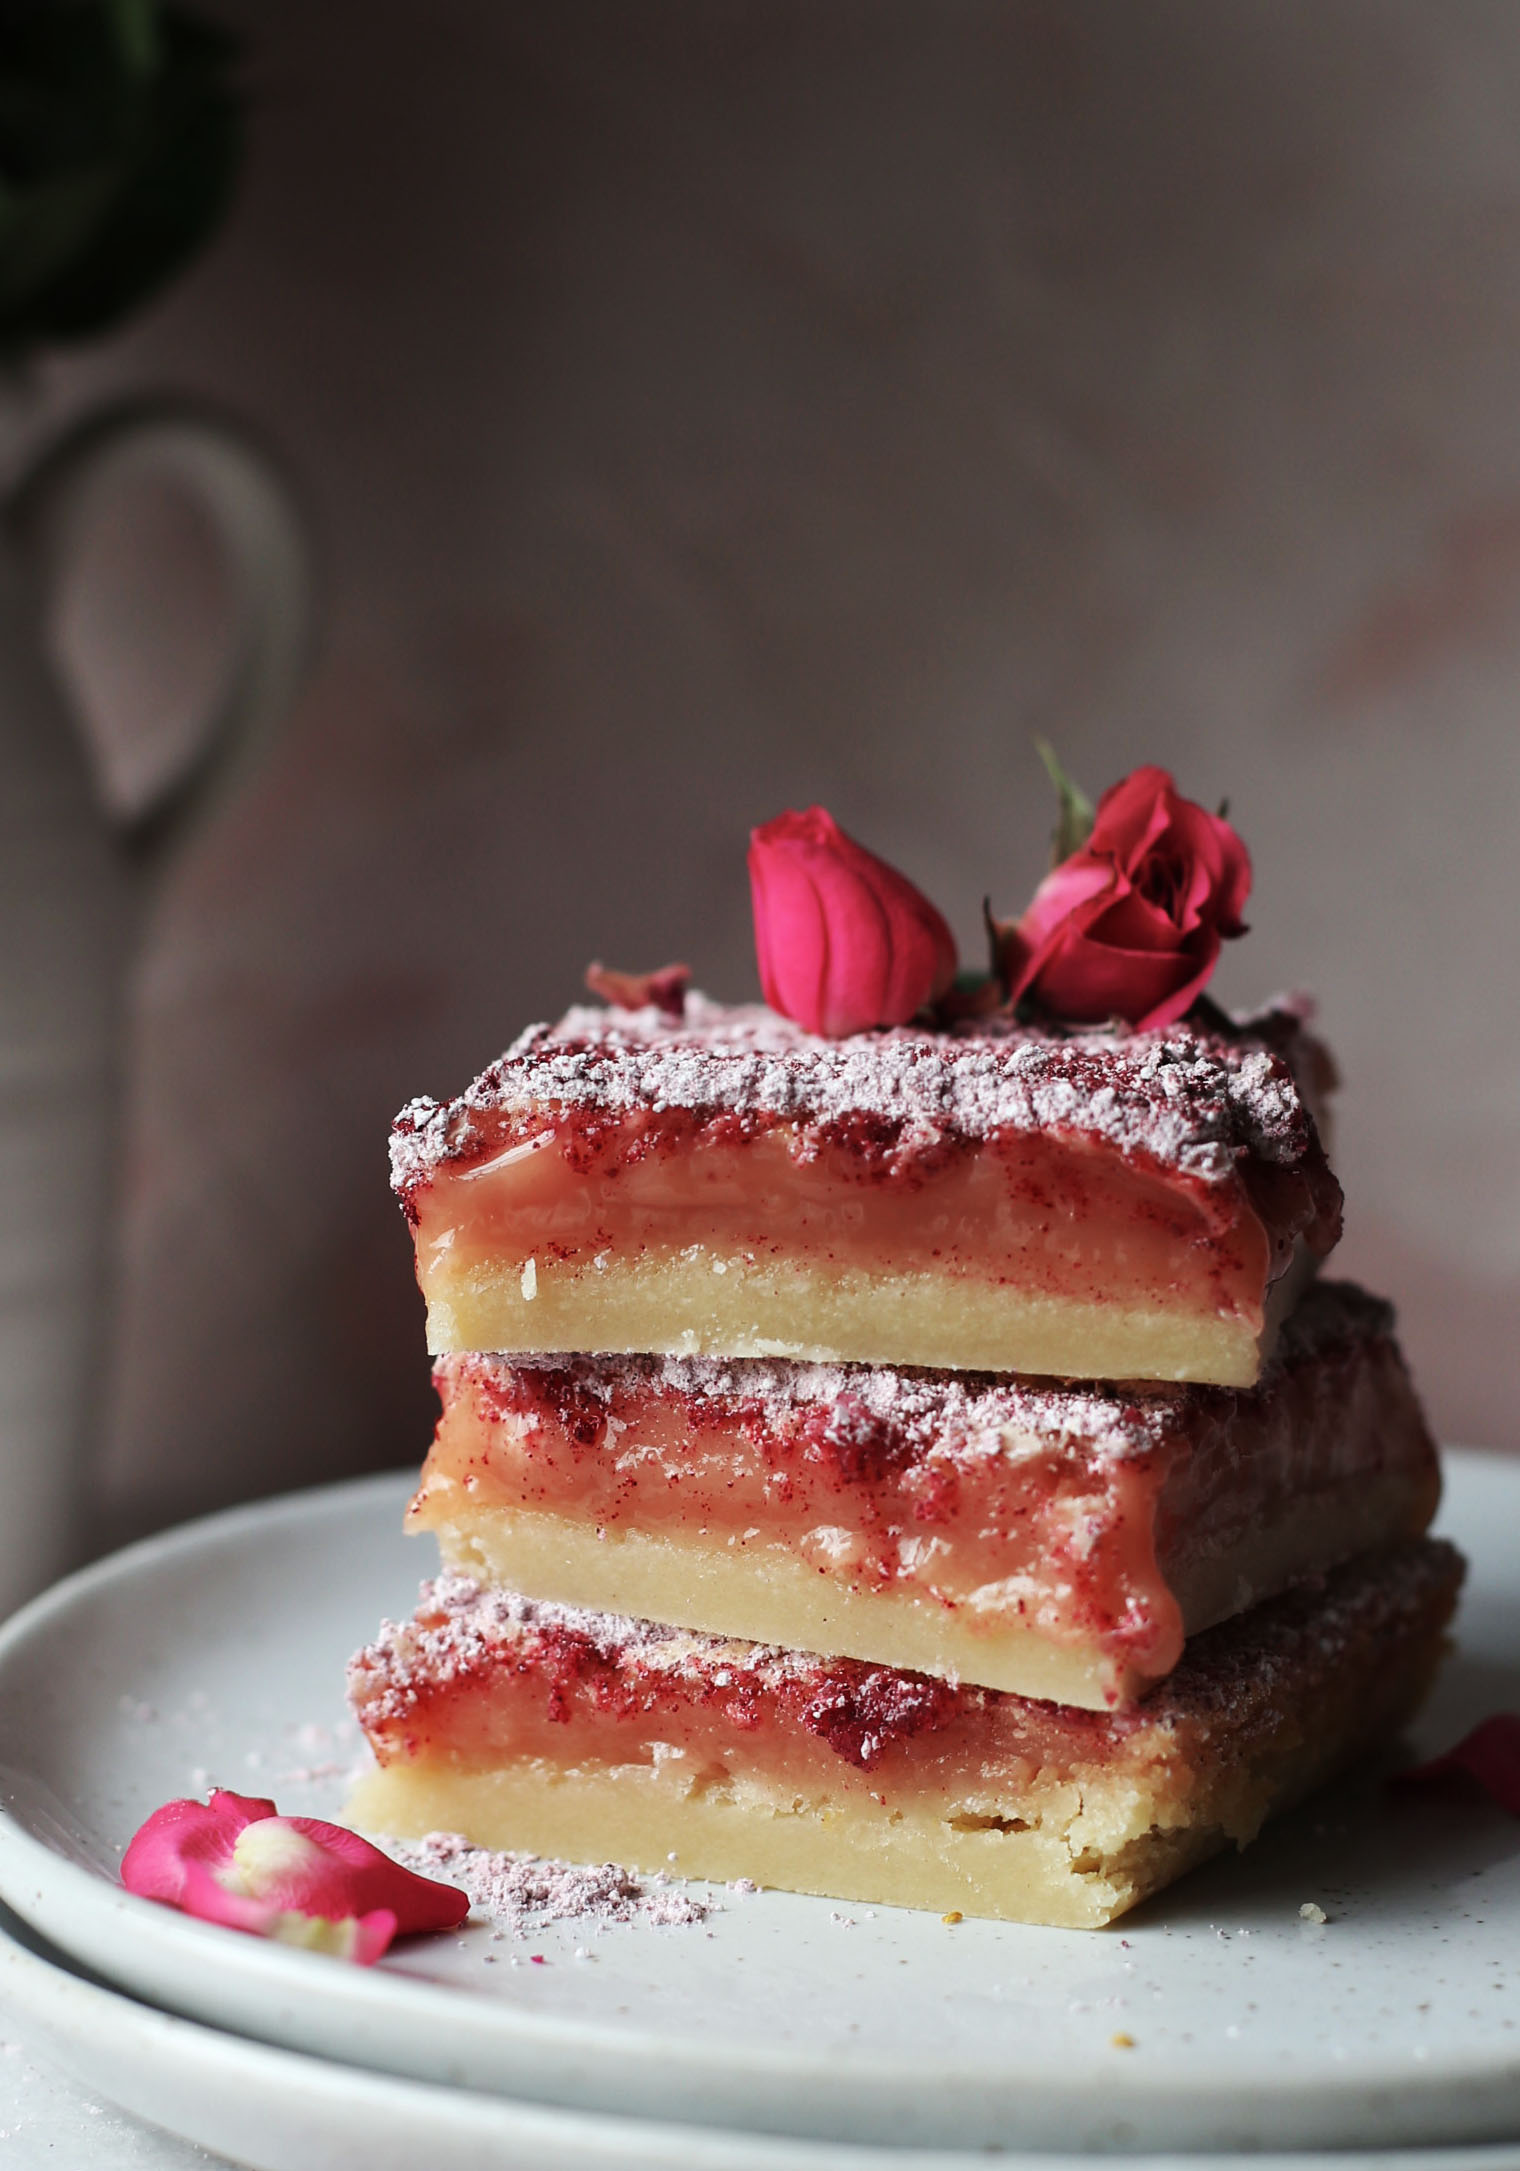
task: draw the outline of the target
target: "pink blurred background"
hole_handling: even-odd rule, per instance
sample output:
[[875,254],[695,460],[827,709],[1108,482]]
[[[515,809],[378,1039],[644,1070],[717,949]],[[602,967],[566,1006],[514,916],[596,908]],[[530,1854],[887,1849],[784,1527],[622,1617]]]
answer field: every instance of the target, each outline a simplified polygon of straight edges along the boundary
[[[1252,935],[1229,955],[1217,992],[1237,1002],[1308,984],[1344,1070],[1337,1157],[1350,1202],[1343,1265],[1398,1298],[1417,1372],[1445,1436],[1520,1448],[1520,1021],[1515,866],[1520,780],[1520,12],[1502,0],[1000,4],[510,4],[492,0],[240,0],[257,101],[250,173],[231,231],[171,296],[105,349],[48,368],[45,403],[60,416],[106,391],[161,385],[208,395],[248,417],[279,447],[308,499],[326,571],[324,650],[279,756],[180,869],[157,911],[139,970],[119,1348],[97,1488],[112,1533],[240,1496],[419,1456],[430,1428],[421,1311],[384,1169],[388,1118],[413,1092],[454,1092],[528,1020],[563,1008],[593,954],[633,968],[685,956],[714,993],[754,991],[743,846],[750,823],[815,798],[932,892],[975,957],[982,895],[1015,910],[1041,871],[1052,808],[1029,741],[1044,733],[1093,790],[1142,759],[1165,762],[1199,799],[1226,796],[1258,865]],[[67,655],[109,723],[108,764],[123,797],[154,770],[215,664],[223,593],[201,529],[182,504],[139,497],[100,532],[62,618]]]

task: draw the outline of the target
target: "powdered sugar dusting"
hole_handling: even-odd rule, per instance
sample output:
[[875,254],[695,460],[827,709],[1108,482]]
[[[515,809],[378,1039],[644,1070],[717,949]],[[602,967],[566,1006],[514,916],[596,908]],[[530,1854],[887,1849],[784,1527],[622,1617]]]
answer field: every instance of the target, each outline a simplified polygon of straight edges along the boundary
[[688,1926],[703,1923],[712,1910],[702,1900],[672,1889],[664,1878],[643,1881],[626,1869],[610,1863],[593,1866],[572,1865],[523,1853],[483,1849],[456,1833],[436,1831],[416,1841],[383,1840],[384,1850],[410,1870],[460,1886],[469,1896],[475,1915],[488,1919],[499,1932],[518,1937],[528,1936],[550,1922],[573,1921],[599,1933],[614,1925],[641,1922],[657,1926]]
[[910,1160],[949,1142],[986,1140],[998,1134],[1052,1131],[1085,1135],[1213,1184],[1227,1180],[1244,1154],[1291,1166],[1310,1152],[1314,1134],[1292,1068],[1281,1052],[1301,1030],[1295,1017],[1273,1014],[1228,1034],[1178,1024],[1159,1032],[1057,1032],[1001,1020],[943,1034],[910,1027],[826,1041],[758,1006],[727,1007],[692,994],[681,1022],[650,1010],[572,1009],[556,1026],[534,1025],[455,1102],[416,1099],[398,1115],[392,1138],[393,1182],[401,1192],[446,1160],[470,1157],[482,1143],[481,1118],[557,1109],[609,1115],[670,1110],[794,1126],[805,1144],[854,1119],[868,1118],[892,1129],[898,1151]]
[[406,1709],[416,1689],[478,1673],[504,1649],[528,1635],[569,1635],[609,1663],[626,1662],[644,1645],[667,1640],[676,1633],[660,1626],[546,1601],[534,1601],[510,1590],[484,1587],[466,1577],[444,1574],[422,1585],[417,1614],[406,1623],[383,1621],[375,1642],[361,1649],[349,1663],[349,1697],[362,1723]]
[[505,1358],[468,1355],[440,1359],[438,1371],[505,1366],[526,1377],[557,1373],[579,1393],[604,1404],[650,1392],[754,1415],[770,1432],[784,1431],[795,1417],[814,1410],[828,1410],[830,1433],[875,1432],[905,1454],[968,1462],[990,1455],[1048,1454],[1073,1445],[1101,1461],[1146,1453],[1184,1416],[1199,1389],[1077,1387],[999,1375],[859,1364],[666,1356],[564,1354]]
[[481,1677],[513,1648],[575,1644],[611,1671],[698,1678],[727,1652],[730,1665],[757,1687],[774,1687],[784,1680],[810,1677],[820,1671],[817,1657],[775,1646],[715,1638],[663,1624],[532,1598],[448,1572],[422,1584],[416,1615],[406,1623],[383,1622],[375,1642],[359,1651],[349,1664],[349,1699],[366,1730],[406,1714],[419,1694],[451,1682]]

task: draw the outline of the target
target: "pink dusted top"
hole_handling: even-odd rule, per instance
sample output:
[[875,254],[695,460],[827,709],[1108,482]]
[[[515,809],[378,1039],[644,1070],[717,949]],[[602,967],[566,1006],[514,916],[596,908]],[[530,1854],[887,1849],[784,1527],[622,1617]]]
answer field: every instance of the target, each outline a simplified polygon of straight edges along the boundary
[[1052,1133],[1079,1136],[1207,1185],[1228,1183],[1246,1161],[1315,1179],[1323,1222],[1338,1220],[1339,1193],[1323,1162],[1312,1106],[1330,1066],[1305,1026],[1302,1006],[1284,1005],[1216,1032],[1179,1024],[1154,1033],[1107,1030],[1066,1033],[996,1020],[940,1033],[908,1027],[827,1041],[758,1006],[728,1007],[692,994],[678,1022],[655,1010],[572,1009],[556,1026],[532,1026],[455,1101],[416,1098],[397,1117],[392,1136],[393,1185],[405,1203],[445,1165],[467,1166],[494,1150],[510,1120],[543,1107],[594,1120],[679,1112],[702,1121],[725,1118],[745,1135],[781,1124],[823,1143],[843,1138],[898,1165],[1009,1134]]

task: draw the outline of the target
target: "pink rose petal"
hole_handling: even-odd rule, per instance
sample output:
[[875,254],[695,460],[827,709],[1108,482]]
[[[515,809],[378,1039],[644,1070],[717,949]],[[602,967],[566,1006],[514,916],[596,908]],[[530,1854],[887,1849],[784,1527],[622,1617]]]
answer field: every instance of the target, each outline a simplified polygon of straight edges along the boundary
[[215,1789],[208,1803],[183,1799],[166,1804],[146,1820],[125,1851],[120,1876],[126,1889],[210,1922],[372,1964],[398,1935],[456,1927],[471,1905],[465,1892],[408,1871],[349,1829],[317,1819],[280,1817],[272,1801]]
[[631,1010],[655,1007],[664,1017],[678,1021],[684,1016],[686,996],[691,977],[690,968],[683,963],[673,963],[648,973],[637,974],[620,971],[595,961],[586,970],[585,983],[589,991],[614,1007]]
[[1422,1764],[1397,1774],[1390,1783],[1399,1791],[1449,1788],[1452,1782],[1473,1781],[1510,1814],[1520,1816],[1520,1714],[1500,1713],[1484,1719],[1448,1751]]

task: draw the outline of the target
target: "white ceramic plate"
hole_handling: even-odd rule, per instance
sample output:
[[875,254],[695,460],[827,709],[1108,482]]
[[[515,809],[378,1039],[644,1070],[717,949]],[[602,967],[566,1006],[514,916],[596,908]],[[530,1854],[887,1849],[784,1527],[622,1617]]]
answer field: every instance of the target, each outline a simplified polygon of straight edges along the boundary
[[[342,1662],[384,1612],[405,1613],[428,1555],[396,1534],[406,1480],[384,1478],[243,1510],[150,1542],[61,1585],[0,1631],[0,1895],[56,1944],[120,1986],[216,2025],[391,2074],[602,2111],[904,2147],[1289,2148],[1467,2142],[1520,2134],[1520,1825],[1485,1805],[1391,1800],[1373,1776],[1288,1820],[1242,1858],[1212,1864],[1106,1934],[1060,1932],[849,1908],[783,1894],[725,1894],[705,1929],[626,1926],[587,1943],[584,1925],[554,1925],[533,1938],[544,1965],[522,1965],[484,1929],[419,1943],[370,1972],[226,1933],[125,1895],[111,1881],[120,1846],[151,1807],[208,1780],[273,1794],[283,1808],[336,1812],[344,1789],[323,1740],[340,1723]],[[1475,1561],[1457,1656],[1419,1732],[1420,1746],[1445,1744],[1485,1711],[1520,1704],[1520,1465],[1455,1456],[1447,1524]],[[1311,1899],[1331,1917],[1322,1929],[1299,1919]]]
[[[959,2171],[968,2159],[955,2152],[871,2148],[735,2134],[704,2128],[563,2111],[382,2076],[246,2041],[161,2013],[82,1978],[0,1909],[0,2006],[16,2016],[28,2039],[87,2087],[160,2127],[261,2171],[518,2171]],[[1354,2157],[1355,2171],[1514,2171],[1515,2150],[1504,2144],[1428,2151],[1374,2151]],[[1272,2154],[1252,2157],[1252,2171],[1348,2171],[1346,2158]],[[1074,2171],[1070,2155],[998,2155],[1006,2171]],[[1188,2171],[1237,2171],[1237,2159],[1190,2157]],[[1130,2171],[1177,2171],[1177,2158],[1128,2158]]]

